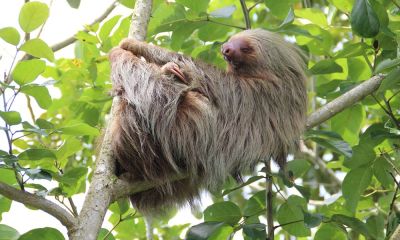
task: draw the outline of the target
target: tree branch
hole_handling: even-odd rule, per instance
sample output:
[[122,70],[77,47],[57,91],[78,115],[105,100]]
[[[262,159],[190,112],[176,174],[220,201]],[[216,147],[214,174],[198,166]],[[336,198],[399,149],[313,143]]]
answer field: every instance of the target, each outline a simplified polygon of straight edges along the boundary
[[309,129],[316,126],[329,119],[338,113],[349,107],[355,103],[361,100],[365,97],[373,92],[378,89],[384,77],[383,75],[377,75],[365,81],[352,89],[341,96],[333,100],[327,104],[320,108],[309,116],[306,124],[306,128]]
[[[74,35],[52,46],[51,47],[53,51],[54,52],[55,52],[69,45],[74,43],[76,40],[75,35]],[[104,20],[115,8],[118,4],[117,0],[116,2],[115,0],[105,11],[105,12],[96,19],[90,24],[90,26],[100,22]],[[84,32],[88,32],[89,31],[85,29]]]
[[[135,185],[130,182],[123,179],[118,179],[113,183],[112,188],[112,199],[111,201],[113,202],[119,199],[133,194],[145,191],[151,189],[160,185],[160,183],[148,182],[135,182]],[[172,182],[181,180],[187,178],[187,176],[185,175],[178,175],[171,177],[168,181],[168,182]]]
[[67,229],[71,229],[75,225],[76,221],[73,216],[64,209],[58,205],[42,197],[23,191],[16,189],[3,182],[0,182],[0,194],[7,198],[21,203],[41,210],[49,214],[54,217],[62,223]]
[[[78,218],[78,224],[74,230],[69,232],[70,240],[77,240],[83,239],[90,240],[96,240],[109,205],[110,205],[115,197],[111,196],[114,192],[115,186],[121,186],[125,187],[133,185],[118,180],[115,175],[115,164],[111,149],[111,142],[112,120],[116,113],[119,99],[114,97],[112,104],[110,118],[105,133],[99,155],[95,168],[91,183],[81,211]],[[150,17],[152,6],[152,0],[137,0],[133,12],[132,20],[129,37],[133,37],[139,40],[144,40],[146,36],[147,27]]]

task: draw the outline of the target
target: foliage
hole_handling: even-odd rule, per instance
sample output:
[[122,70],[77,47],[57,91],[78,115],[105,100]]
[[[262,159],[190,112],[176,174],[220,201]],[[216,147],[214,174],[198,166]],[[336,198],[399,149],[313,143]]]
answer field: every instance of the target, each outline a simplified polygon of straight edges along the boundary
[[[157,239],[179,239],[187,231],[187,239],[227,239],[234,236],[245,239],[266,239],[266,201],[265,197],[266,179],[273,180],[275,188],[273,211],[276,235],[303,237],[311,239],[384,239],[392,234],[400,220],[400,213],[395,203],[398,196],[398,183],[394,178],[400,174],[400,119],[399,41],[400,37],[400,7],[396,0],[317,0],[248,1],[252,28],[262,28],[278,32],[299,45],[308,56],[310,112],[341,95],[375,74],[387,74],[378,91],[314,129],[304,133],[305,146],[309,150],[295,155],[289,166],[295,176],[295,183],[287,184],[277,173],[267,177],[263,168],[240,185],[229,180],[221,191],[213,193],[214,203],[198,214],[205,221],[188,229],[189,223],[183,222],[179,225],[168,225],[175,212],[154,221]],[[86,191],[96,153],[96,142],[111,106],[108,51],[129,34],[130,16],[114,15],[100,23],[89,26],[75,35],[75,58],[56,58],[52,49],[39,34],[49,15],[48,5],[38,2],[28,2],[20,9],[19,26],[1,26],[0,39],[16,47],[15,56],[21,52],[27,55],[11,66],[0,83],[3,108],[0,112],[1,130],[5,133],[2,141],[8,146],[0,152],[0,181],[42,196],[53,196],[73,212],[72,206],[65,204],[64,199],[72,200],[75,195]],[[177,0],[173,2],[154,0],[153,13],[148,29],[147,41],[216,65],[222,68],[226,65],[218,52],[222,43],[232,34],[244,28],[245,24],[240,2],[229,0]],[[145,239],[144,219],[131,208],[126,199],[110,205],[111,217],[107,220],[115,226],[111,234],[106,228],[101,230],[99,239]],[[35,229],[23,234],[6,225],[0,225],[0,239],[64,239],[59,231],[52,228]],[[10,209],[11,201],[0,195],[0,215]],[[27,98],[26,106],[16,106],[13,100]],[[79,8],[80,0],[67,0],[71,7]],[[122,6],[133,7],[133,1],[124,0]],[[31,118],[20,115],[20,111],[28,111]],[[56,183],[56,187],[50,188],[44,181]],[[331,181],[339,176],[338,185]],[[24,38],[28,32],[33,38]]]

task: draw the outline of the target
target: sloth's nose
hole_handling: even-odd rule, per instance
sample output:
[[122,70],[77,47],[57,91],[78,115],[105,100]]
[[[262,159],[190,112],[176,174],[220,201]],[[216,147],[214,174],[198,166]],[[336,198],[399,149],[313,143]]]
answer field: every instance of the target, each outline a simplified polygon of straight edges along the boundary
[[232,44],[228,43],[226,43],[222,45],[221,51],[223,55],[229,57],[233,55],[234,51]]

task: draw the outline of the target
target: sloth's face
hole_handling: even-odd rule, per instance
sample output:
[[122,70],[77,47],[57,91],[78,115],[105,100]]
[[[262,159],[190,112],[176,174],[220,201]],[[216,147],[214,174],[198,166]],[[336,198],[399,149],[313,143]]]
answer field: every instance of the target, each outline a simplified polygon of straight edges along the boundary
[[236,71],[252,62],[255,57],[255,49],[252,43],[251,39],[249,39],[244,36],[236,36],[231,37],[227,42],[223,44],[221,48],[221,52],[225,60],[229,65],[232,70]]

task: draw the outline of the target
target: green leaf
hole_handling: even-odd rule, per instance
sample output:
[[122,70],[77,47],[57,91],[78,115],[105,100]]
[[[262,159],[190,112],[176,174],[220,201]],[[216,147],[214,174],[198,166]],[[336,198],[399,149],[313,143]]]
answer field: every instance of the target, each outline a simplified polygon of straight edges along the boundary
[[400,76],[400,67],[393,69],[383,80],[383,81],[378,90],[378,93],[382,93],[386,91],[387,90],[391,90],[400,88],[400,78],[397,76]]
[[318,226],[322,223],[323,219],[323,216],[320,214],[313,214],[308,212],[304,212],[304,224],[309,228],[313,228]]
[[210,0],[195,0],[197,1],[189,0],[176,0],[176,3],[178,3],[188,8],[197,13],[204,12],[206,12]]
[[294,185],[294,186],[301,194],[305,199],[309,200],[311,196],[310,190],[309,189],[299,185],[295,184]]
[[311,67],[310,71],[311,73],[316,75],[319,74],[328,74],[338,72],[343,72],[343,68],[333,60],[328,59],[326,60],[322,60],[317,63]]
[[44,240],[65,240],[61,232],[56,229],[48,227],[44,228],[40,228],[31,230],[29,232],[22,234],[18,240],[39,240],[37,239]]
[[[9,154],[5,152],[6,153],[0,153],[0,162],[4,162],[6,165],[11,166],[12,166],[12,164],[18,161],[18,158],[16,156],[12,155]],[[14,143],[15,145],[15,142]]]
[[18,32],[15,28],[11,27],[0,28],[0,38],[1,38],[5,41],[15,46],[17,46],[18,45],[20,40],[20,36]]
[[366,224],[368,231],[373,237],[373,239],[385,239],[384,228],[385,230],[385,221],[384,217],[380,214],[378,215],[373,215],[368,218]]
[[276,16],[281,19],[285,18],[291,10],[290,10],[292,5],[294,1],[292,0],[282,0],[278,1],[274,0],[265,0],[265,3],[267,7],[268,7],[272,14]]
[[[77,58],[81,58],[83,60],[87,63],[93,62],[93,60],[99,56],[100,56],[100,52],[98,48],[95,44],[90,44],[82,41],[78,41],[75,45],[75,55]],[[96,67],[96,65],[92,65],[91,63],[91,68]]]
[[194,226],[189,229],[185,239],[188,240],[206,240],[215,232],[216,232],[226,224],[222,222],[206,222]]
[[214,240],[229,239],[229,238],[232,234],[234,231],[233,227],[228,225],[224,225],[211,234],[211,236],[206,240]]
[[293,22],[295,17],[294,12],[292,8],[290,8],[285,18],[281,24],[279,25],[278,29],[284,28],[289,25]]
[[370,165],[375,158],[376,155],[374,151],[372,146],[368,144],[360,144],[352,148],[353,149],[351,158],[345,159],[344,165],[349,168],[354,169],[364,165]]
[[44,179],[50,181],[52,178],[51,174],[48,172],[42,169],[28,169],[24,172],[33,180],[38,179]]
[[33,60],[28,60],[19,62],[14,69],[12,73],[12,76],[15,82],[16,82],[20,85],[23,85],[31,82],[35,80],[40,74],[44,72],[46,66],[45,61],[37,59],[31,59]]
[[77,123],[74,122],[69,124],[68,125],[61,128],[59,130],[65,134],[69,135],[78,136],[86,135],[93,136],[97,136],[100,134],[99,130],[85,123],[81,123],[77,122]]
[[119,208],[119,212],[121,215],[125,213],[129,210],[130,206],[130,203],[128,199],[126,198],[122,198],[124,199],[119,199],[117,202]]
[[93,45],[99,43],[99,41],[97,37],[93,34],[85,31],[79,31],[75,36],[75,38],[81,41],[86,43],[93,44]]
[[[7,169],[0,169],[0,181],[7,184],[12,185],[17,183],[15,178],[15,174],[13,170]],[[1,198],[1,194],[0,196]]]
[[51,150],[47,149],[28,149],[18,155],[18,158],[21,160],[41,160],[45,158],[57,159],[54,153]]
[[343,182],[342,186],[343,196],[346,201],[346,208],[352,212],[355,212],[359,200],[364,191],[370,183],[372,178],[372,167],[361,167],[352,170],[348,172]]
[[362,222],[358,219],[353,217],[349,217],[344,215],[338,214],[336,214],[331,217],[331,220],[338,223],[343,224],[349,227],[353,230],[365,236],[365,237],[372,238],[365,223]]
[[44,86],[42,86],[34,84],[29,84],[31,85],[26,85],[21,88],[21,92],[33,97],[34,97],[40,107],[44,109],[48,109],[51,105],[52,103],[52,99],[47,88]]
[[1,224],[0,225],[0,240],[16,240],[18,239],[20,235],[17,230],[7,225]]
[[102,228],[101,228],[99,233],[97,237],[97,240],[115,240],[115,238],[111,232],[110,234],[110,231],[106,229]]
[[292,171],[293,175],[294,175],[295,179],[302,177],[311,167],[311,165],[307,160],[301,159],[294,159],[296,160],[290,161],[288,162],[287,166],[288,170]]
[[78,9],[80,5],[80,2],[82,1],[78,0],[67,0],[68,4],[73,8]]
[[53,129],[54,127],[54,125],[50,122],[46,120],[39,118],[35,121],[35,122],[38,127],[42,129]]
[[312,137],[308,139],[310,139],[314,141],[320,145],[325,147],[335,152],[343,155],[349,158],[352,157],[352,150],[350,146],[347,142],[340,140],[332,139],[328,139],[316,137]]
[[263,240],[267,239],[266,232],[266,228],[265,224],[259,223],[256,223],[252,224],[247,224],[243,226],[243,234],[244,232],[245,236],[250,237],[251,240]]
[[384,158],[384,157],[380,157],[376,159],[374,163],[373,168],[374,175],[384,188],[388,189],[392,189],[394,184],[393,179],[389,173],[390,172],[392,172],[393,168],[391,164],[386,161],[389,161]]
[[40,58],[45,58],[52,62],[53,60],[54,62],[54,55],[53,50],[42,40],[37,38],[35,39],[31,39],[26,42],[21,46],[20,50],[24,51],[29,54],[35,57]]
[[367,38],[371,38],[375,36],[379,33],[380,23],[377,15],[371,5],[369,0],[356,0],[352,10],[350,18],[351,26],[355,33],[363,37]]
[[232,202],[228,201],[223,201],[225,202],[221,202],[215,203],[204,210],[204,221],[209,222],[224,222],[232,226],[238,223],[242,216],[240,209],[237,205]]
[[200,27],[198,31],[198,35],[199,39],[206,42],[209,41],[214,41],[218,39],[223,38],[226,36],[229,31],[229,28],[223,27],[225,26],[216,25],[212,23],[208,23],[204,24],[204,22],[201,27]]
[[88,170],[86,167],[80,167],[76,168],[72,168],[72,169],[65,172],[59,180],[61,182],[65,184],[70,185],[72,186],[77,184],[81,179],[86,177]]
[[[341,135],[344,139],[347,142],[354,146],[354,145],[358,144],[359,134],[366,116],[365,111],[363,105],[359,104],[355,104],[347,109],[341,112],[335,116],[330,120],[331,124],[331,129]],[[351,156],[346,157],[352,157]]]
[[58,161],[59,159],[61,164],[65,162],[63,160],[74,154],[75,154],[82,149],[82,142],[75,138],[77,137],[70,136],[72,137],[67,137],[62,145],[58,148],[56,153]]
[[244,207],[243,214],[243,216],[250,217],[248,216],[262,215],[265,213],[266,205],[265,207],[266,201],[265,191],[259,191],[250,198],[246,203]]
[[306,19],[319,26],[326,27],[328,26],[327,20],[325,15],[320,9],[314,8],[304,8],[302,9],[297,9],[294,11],[296,16],[302,18]]
[[227,18],[231,17],[234,12],[235,12],[236,8],[236,6],[235,5],[231,5],[213,11],[209,13],[210,17],[217,18]]
[[188,39],[193,32],[198,28],[204,24],[205,23],[182,23],[181,25],[180,23],[172,33],[171,40],[171,48],[174,50],[180,50],[181,47],[184,41]]
[[30,33],[31,32],[40,26],[45,23],[45,22],[49,16],[49,9],[47,5],[43,3],[39,2],[27,2],[29,3],[25,3],[21,9],[19,16],[19,23],[21,27],[26,33]]
[[113,17],[105,22],[100,29],[99,33],[99,37],[103,43],[105,41],[108,39],[111,32],[115,26],[118,22],[121,17],[121,15],[117,15]]
[[347,233],[346,231],[335,224],[331,223],[327,223],[329,224],[323,224],[322,227],[319,228],[315,235],[314,240],[347,240]]
[[283,225],[282,228],[288,232],[288,233],[297,237],[303,237],[310,236],[311,232],[309,228],[306,227],[303,221],[304,220],[304,216],[303,212],[306,211],[307,203],[304,199],[300,197],[295,195],[291,195],[286,202],[281,205],[277,213],[277,219],[279,224]]
[[396,58],[398,59],[384,59],[383,61],[379,62],[375,68],[374,73],[375,74],[387,71],[388,70],[392,69],[392,68],[397,66],[400,65],[400,58]]
[[362,42],[360,43],[348,44],[343,47],[343,49],[337,52],[334,58],[347,58],[359,56],[363,55],[368,47],[364,42]]
[[0,111],[0,117],[9,125],[16,125],[20,123],[21,123],[22,120],[20,115],[19,112],[13,111],[4,112]]
[[342,11],[346,13],[349,13],[351,11],[352,7],[354,1],[350,0],[329,0],[335,7]]

